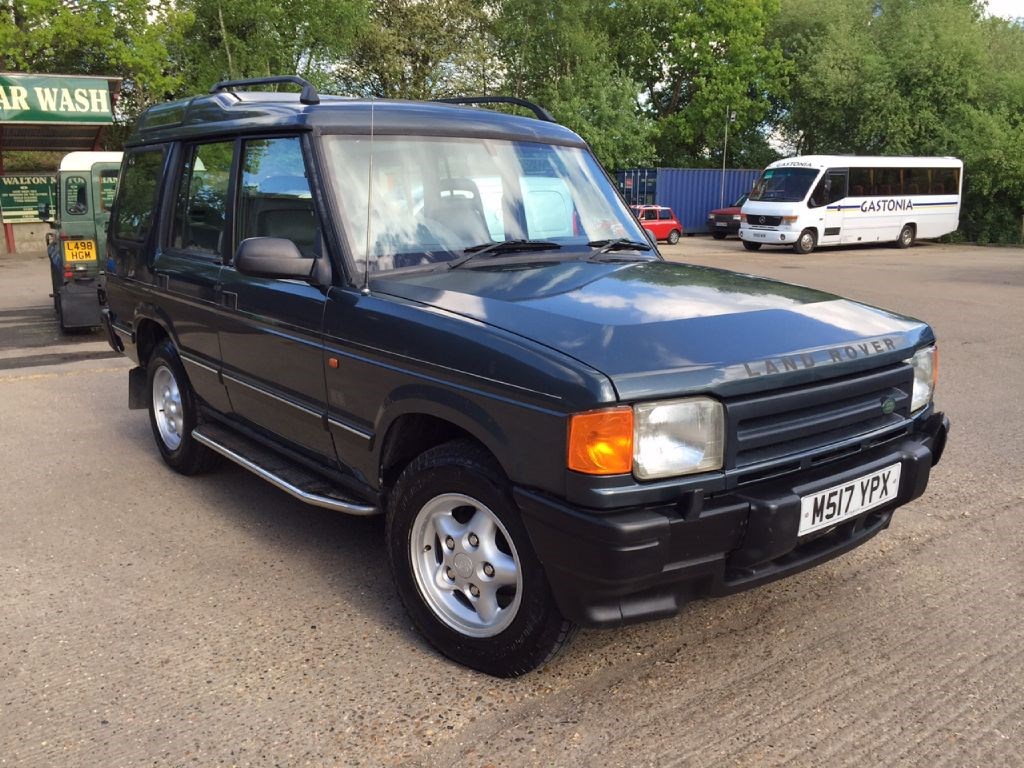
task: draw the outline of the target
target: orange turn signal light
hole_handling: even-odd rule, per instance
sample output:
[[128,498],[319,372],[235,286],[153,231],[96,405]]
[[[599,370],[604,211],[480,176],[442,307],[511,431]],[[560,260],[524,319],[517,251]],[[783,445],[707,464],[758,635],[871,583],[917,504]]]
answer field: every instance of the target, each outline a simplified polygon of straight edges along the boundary
[[583,473],[599,475],[624,474],[632,471],[633,455],[633,411],[631,407],[614,408],[577,414],[570,417],[568,428],[568,445],[567,464],[569,469]]

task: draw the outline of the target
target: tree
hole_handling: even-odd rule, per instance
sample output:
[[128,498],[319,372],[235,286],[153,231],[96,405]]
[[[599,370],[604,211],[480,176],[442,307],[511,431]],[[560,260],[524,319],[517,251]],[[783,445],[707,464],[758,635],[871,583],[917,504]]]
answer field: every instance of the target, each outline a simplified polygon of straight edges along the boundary
[[181,86],[181,77],[168,66],[168,48],[180,30],[180,15],[173,6],[151,7],[147,0],[120,0],[116,4],[104,0],[6,0],[0,7],[0,70],[30,73],[79,74],[124,78],[117,113],[124,121],[132,120],[147,104],[162,100]]
[[482,0],[380,0],[370,10],[368,23],[362,28],[349,55],[343,58],[334,69],[334,80],[344,93],[382,98],[429,99],[450,96],[490,93],[497,86],[500,69],[495,54],[489,10]]
[[986,19],[974,0],[859,0],[785,0],[773,33],[793,65],[792,86],[780,128],[801,152],[876,154],[954,155],[966,161],[962,228],[972,239],[1018,240],[1024,192],[1024,164],[1020,149],[1024,144],[1024,28],[999,19]]
[[626,72],[642,85],[646,112],[656,120],[656,146],[663,165],[703,166],[721,164],[725,116],[732,111],[736,119],[730,126],[730,157],[739,163],[759,167],[775,157],[767,141],[777,102],[785,90],[787,69],[779,44],[766,40],[779,0],[701,0],[683,4],[670,0],[621,0],[612,7],[613,28],[630,30],[630,35],[616,35],[616,56]]
[[650,164],[654,159],[650,120],[639,111],[638,98],[641,86],[617,65],[611,53],[611,5],[601,0],[581,0],[575,3],[551,3],[546,0],[503,0],[496,26],[499,50],[505,68],[504,89],[512,95],[534,100],[547,107],[559,121],[576,131],[587,140],[603,164],[611,168]]
[[182,0],[178,6],[187,19],[180,43],[171,53],[185,74],[188,95],[206,89],[221,80],[298,74],[321,86],[329,82],[329,72],[334,62],[348,52],[364,25],[367,11],[364,0]]

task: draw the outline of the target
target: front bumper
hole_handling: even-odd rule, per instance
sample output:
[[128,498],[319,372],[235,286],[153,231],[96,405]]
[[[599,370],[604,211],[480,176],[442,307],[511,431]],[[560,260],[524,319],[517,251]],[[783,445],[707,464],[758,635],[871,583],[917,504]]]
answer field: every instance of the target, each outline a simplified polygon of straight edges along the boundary
[[[938,412],[927,419],[917,431],[877,449],[785,478],[759,482],[714,496],[690,491],[673,504],[597,514],[576,508],[534,492],[517,488],[514,494],[538,555],[545,568],[556,600],[565,617],[587,627],[606,627],[675,615],[683,603],[696,598],[732,594],[807,569],[857,547],[888,526],[895,509],[922,495],[927,485],[931,467],[938,462],[944,449],[950,421]],[[902,465],[899,492],[894,500],[821,532],[798,538],[800,497],[851,480],[897,462]]]
[[741,240],[757,243],[770,244],[793,245],[797,240],[799,235],[799,231],[793,231],[755,228],[747,226],[740,226],[738,234]]

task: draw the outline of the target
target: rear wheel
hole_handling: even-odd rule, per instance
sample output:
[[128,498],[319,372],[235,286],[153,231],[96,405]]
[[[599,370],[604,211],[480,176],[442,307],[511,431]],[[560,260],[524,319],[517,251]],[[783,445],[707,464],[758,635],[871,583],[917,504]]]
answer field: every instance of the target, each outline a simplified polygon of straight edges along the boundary
[[389,505],[386,534],[388,554],[399,594],[416,627],[439,652],[462,664],[498,677],[519,676],[547,662],[572,636],[575,626],[561,616],[500,468],[486,451],[472,441],[458,440],[433,448],[415,459],[399,476]]
[[910,224],[905,224],[901,230],[896,243],[897,247],[902,249],[910,247],[914,243],[916,232],[914,225]]
[[817,244],[817,236],[815,230],[809,228],[802,231],[797,241],[793,246],[794,252],[800,254],[808,254],[814,251]]
[[197,409],[194,395],[179,357],[172,343],[166,339],[154,348],[147,365],[150,422],[156,443],[164,460],[171,468],[185,475],[199,474],[216,464],[218,455],[194,439],[191,433],[197,423]]
[[726,238],[726,233],[715,231],[717,232],[713,232],[713,237],[717,240],[721,240]]
[[676,244],[680,238],[680,232],[674,229],[668,234],[667,240],[669,244]]
[[746,250],[753,251],[757,251],[762,247],[762,243],[752,242],[744,240],[743,245]]

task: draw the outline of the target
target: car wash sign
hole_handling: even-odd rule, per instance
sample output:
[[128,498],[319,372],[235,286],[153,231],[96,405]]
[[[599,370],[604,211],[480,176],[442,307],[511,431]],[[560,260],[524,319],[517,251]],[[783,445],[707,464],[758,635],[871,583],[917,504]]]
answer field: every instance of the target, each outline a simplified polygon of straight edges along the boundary
[[7,74],[0,74],[0,122],[84,124],[109,124],[113,122],[110,88],[108,79],[87,77],[48,75]]

